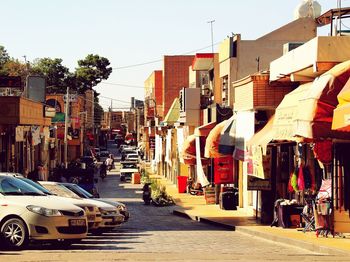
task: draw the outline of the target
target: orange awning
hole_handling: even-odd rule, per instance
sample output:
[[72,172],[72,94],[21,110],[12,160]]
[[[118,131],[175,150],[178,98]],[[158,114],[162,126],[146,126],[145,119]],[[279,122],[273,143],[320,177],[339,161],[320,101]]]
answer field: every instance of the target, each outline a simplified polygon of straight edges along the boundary
[[226,126],[227,120],[224,121],[216,125],[210,132],[207,137],[205,147],[205,151],[204,156],[208,158],[215,158],[221,157],[225,156],[221,154],[219,152],[219,146],[221,135],[221,133],[224,127]]
[[216,122],[211,122],[209,123],[196,128],[194,134],[197,136],[202,136],[207,137],[212,129],[216,126]]
[[336,109],[334,109],[333,114],[332,129],[334,130],[350,132],[350,81],[349,79],[337,97],[338,101],[338,105]]
[[323,138],[344,138],[344,133],[332,130],[331,128],[333,117],[333,111],[338,103],[337,96],[346,84],[350,76],[350,59],[348,61],[338,64],[318,78],[314,80],[310,89],[306,94],[306,96],[299,100],[298,108],[298,112],[296,120],[296,136],[300,136],[306,138],[316,139]]
[[[193,133],[193,135],[188,136],[184,141],[181,154],[185,164],[191,165],[195,165],[196,163],[196,146],[195,141],[196,137]],[[200,137],[200,142],[201,148],[200,148],[202,160],[202,165],[207,164],[208,160],[204,159],[203,160],[205,141],[205,137]]]

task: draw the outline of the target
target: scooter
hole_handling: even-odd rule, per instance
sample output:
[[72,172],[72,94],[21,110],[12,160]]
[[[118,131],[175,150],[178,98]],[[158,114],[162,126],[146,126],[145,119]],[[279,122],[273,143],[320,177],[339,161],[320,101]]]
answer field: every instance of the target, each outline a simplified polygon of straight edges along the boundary
[[195,183],[192,178],[189,178],[187,182],[187,192],[191,194],[192,195],[203,195],[203,189],[200,183]]
[[103,163],[102,165],[101,163],[100,172],[100,176],[103,181],[104,179],[107,175],[107,166]]
[[150,205],[151,201],[151,186],[150,188],[151,183],[145,183],[142,189],[143,190],[143,194],[142,197],[145,204],[146,205]]

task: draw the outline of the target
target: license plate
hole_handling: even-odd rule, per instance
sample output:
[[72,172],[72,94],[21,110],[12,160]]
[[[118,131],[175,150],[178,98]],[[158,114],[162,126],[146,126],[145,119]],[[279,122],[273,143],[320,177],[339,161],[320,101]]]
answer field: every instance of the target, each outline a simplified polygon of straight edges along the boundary
[[92,221],[90,220],[95,220],[95,215],[87,215],[87,220]]
[[86,226],[86,220],[82,219],[72,219],[70,220],[69,221],[69,225],[72,226]]

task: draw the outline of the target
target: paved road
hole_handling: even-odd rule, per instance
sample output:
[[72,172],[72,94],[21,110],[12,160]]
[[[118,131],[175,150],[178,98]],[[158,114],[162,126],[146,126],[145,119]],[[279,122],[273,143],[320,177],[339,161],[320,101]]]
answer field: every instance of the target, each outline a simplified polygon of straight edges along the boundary
[[99,236],[91,235],[81,243],[73,245],[69,250],[62,250],[50,245],[44,246],[34,245],[28,250],[20,252],[6,252],[0,253],[0,261],[34,261],[129,261],[206,261],[210,260],[221,261],[313,261],[350,261],[349,257],[337,257],[314,254],[308,251],[278,244],[237,232],[223,230],[213,226],[200,223],[172,215],[172,207],[161,207],[145,206],[141,200],[141,186],[119,182],[119,175],[115,172],[108,175],[106,180],[99,183],[100,192],[103,197],[120,200],[126,203],[131,213],[130,220],[112,232]]

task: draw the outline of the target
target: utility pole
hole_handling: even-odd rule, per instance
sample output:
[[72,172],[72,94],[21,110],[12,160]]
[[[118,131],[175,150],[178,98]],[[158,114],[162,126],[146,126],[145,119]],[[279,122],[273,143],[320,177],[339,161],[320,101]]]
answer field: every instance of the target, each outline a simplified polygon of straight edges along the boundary
[[212,20],[207,22],[208,23],[210,23],[211,27],[211,39],[212,53],[214,53],[214,49],[213,38],[213,24],[215,21],[216,20]]
[[64,139],[64,158],[65,168],[69,167],[68,166],[68,160],[67,162],[68,154],[68,143],[67,139],[68,133],[68,128],[69,108],[69,87],[67,87],[65,103],[65,122]]

